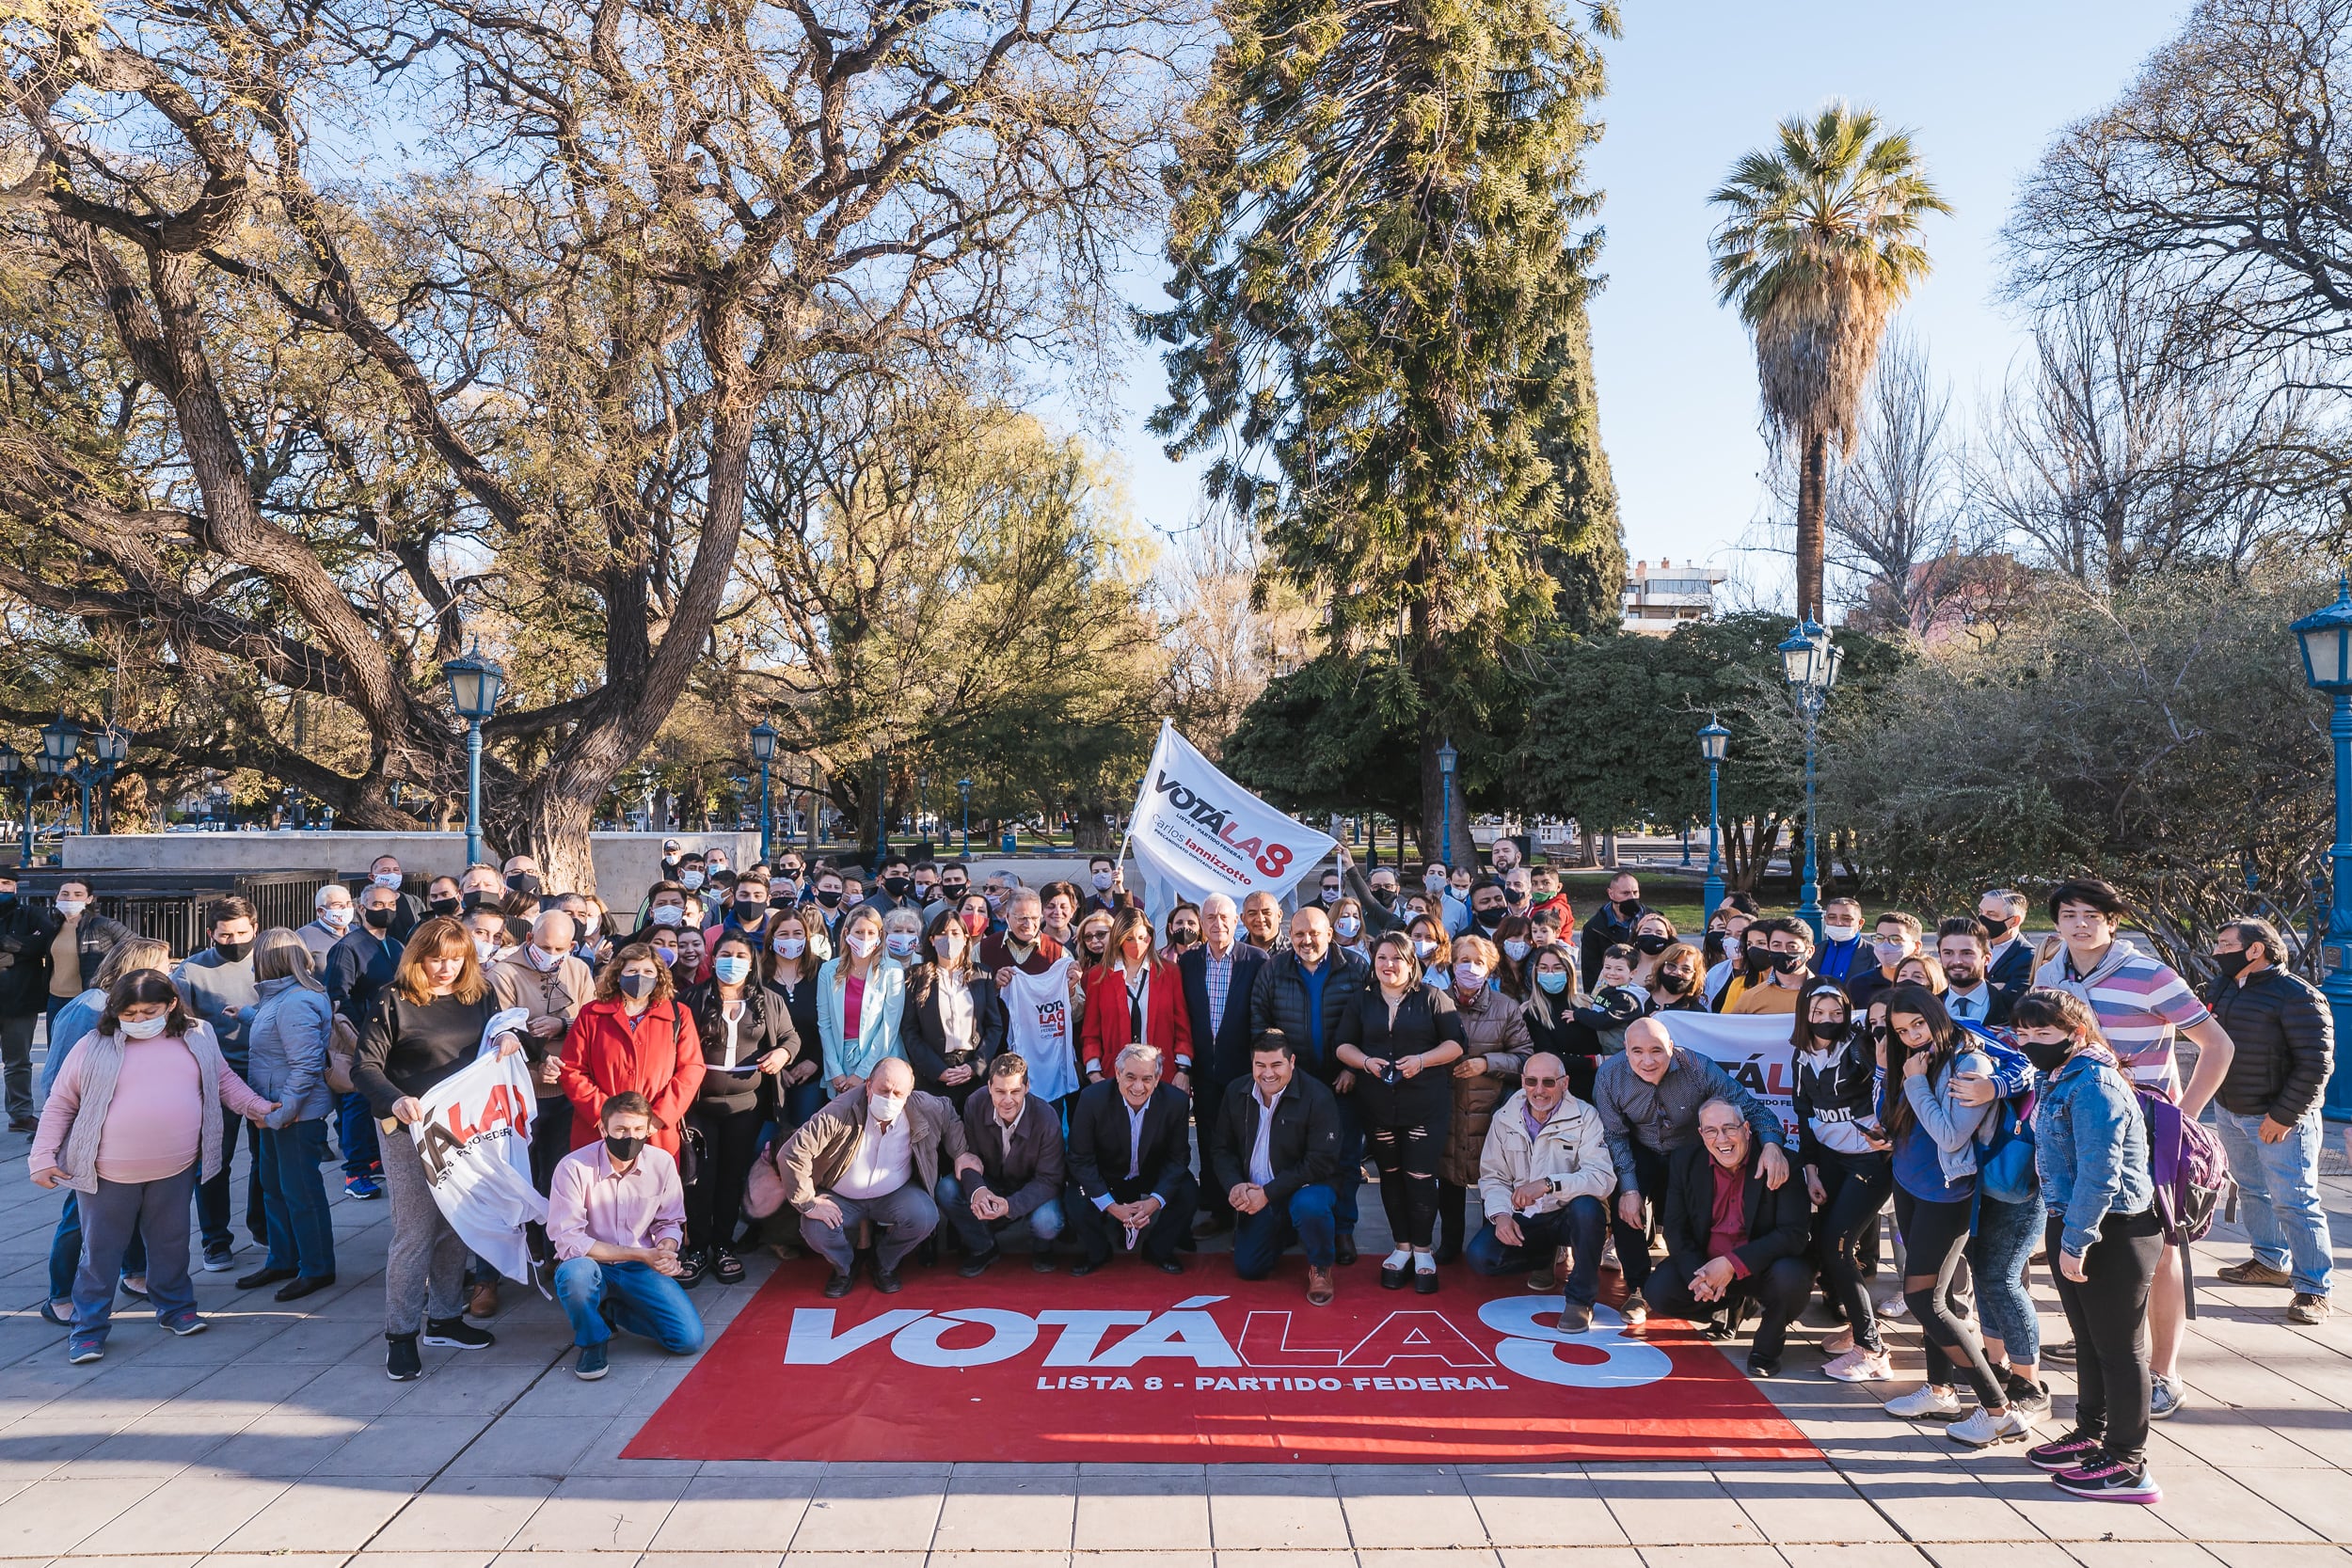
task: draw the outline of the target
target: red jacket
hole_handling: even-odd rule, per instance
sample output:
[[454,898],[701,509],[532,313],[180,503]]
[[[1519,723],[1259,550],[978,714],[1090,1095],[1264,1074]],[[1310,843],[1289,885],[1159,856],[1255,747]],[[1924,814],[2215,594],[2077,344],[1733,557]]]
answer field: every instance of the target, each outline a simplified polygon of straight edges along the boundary
[[706,1069],[693,1018],[674,998],[651,1004],[633,1028],[626,1022],[624,1002],[617,997],[591,1002],[579,1012],[564,1040],[560,1083],[573,1108],[571,1148],[578,1149],[601,1140],[600,1113],[607,1098],[631,1089],[644,1096],[651,1104],[654,1125],[651,1143],[675,1159],[685,1110],[693,1102]]
[[[1119,1050],[1132,1042],[1131,1015],[1123,971],[1105,976],[1089,968],[1085,974],[1086,998],[1080,1031],[1080,1057],[1084,1073],[1112,1073]],[[1178,1071],[1190,1072],[1192,1032],[1180,973],[1176,964],[1155,958],[1152,961],[1146,1008],[1144,1042],[1161,1050],[1161,1082],[1169,1082]]]

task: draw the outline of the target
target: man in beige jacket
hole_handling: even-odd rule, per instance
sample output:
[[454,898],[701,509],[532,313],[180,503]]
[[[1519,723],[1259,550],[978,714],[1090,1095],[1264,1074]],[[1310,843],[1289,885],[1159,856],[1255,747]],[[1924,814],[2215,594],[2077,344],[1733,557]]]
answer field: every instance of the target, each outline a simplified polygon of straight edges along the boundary
[[[944,1167],[951,1177],[981,1164],[967,1149],[961,1120],[948,1099],[914,1090],[913,1069],[902,1059],[889,1057],[873,1068],[862,1091],[854,1089],[833,1100],[768,1156],[780,1180],[782,1201],[800,1214],[803,1238],[834,1267],[823,1292],[829,1299],[846,1295],[851,1283],[857,1229],[866,1221],[876,1226],[872,1276],[878,1291],[895,1294],[901,1287],[897,1268],[906,1255],[934,1232],[940,1217],[934,1196]],[[749,1212],[762,1213],[757,1172]]]
[[[1480,1196],[1486,1221],[1465,1249],[1465,1260],[1481,1276],[1529,1271],[1549,1255],[1565,1298],[1558,1327],[1567,1333],[1589,1328],[1615,1176],[1598,1111],[1569,1094],[1564,1062],[1547,1052],[1529,1056],[1521,1072],[1521,1086],[1497,1110],[1480,1161]],[[1535,1287],[1549,1288],[1540,1276]]]

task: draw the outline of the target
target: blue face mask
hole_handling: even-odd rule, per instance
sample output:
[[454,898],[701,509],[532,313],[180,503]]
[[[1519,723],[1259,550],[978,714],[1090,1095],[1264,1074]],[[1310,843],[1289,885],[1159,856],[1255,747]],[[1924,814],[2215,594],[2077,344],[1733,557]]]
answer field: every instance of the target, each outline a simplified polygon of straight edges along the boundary
[[1561,994],[1566,988],[1567,976],[1565,972],[1555,971],[1537,972],[1535,978],[1539,989],[1549,994]]
[[713,959],[713,973],[720,982],[730,985],[741,983],[748,976],[752,964],[748,958],[736,954],[728,954]]

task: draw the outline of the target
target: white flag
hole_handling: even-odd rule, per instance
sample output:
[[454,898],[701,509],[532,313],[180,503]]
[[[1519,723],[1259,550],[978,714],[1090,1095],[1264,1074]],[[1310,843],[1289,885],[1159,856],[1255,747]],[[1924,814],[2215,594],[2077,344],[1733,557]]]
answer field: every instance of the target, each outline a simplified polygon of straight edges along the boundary
[[1133,851],[1152,882],[1168,885],[1196,903],[1212,893],[1224,893],[1238,901],[1261,890],[1283,897],[1333,849],[1337,841],[1281,814],[1228,779],[1165,721],[1137,797],[1129,831]]
[[547,1219],[547,1204],[532,1184],[529,1143],[536,1106],[535,1092],[521,1053],[501,1060],[489,1046],[500,1035],[519,1029],[529,1015],[521,1009],[507,1009],[490,1020],[474,1063],[419,1096],[424,1114],[408,1129],[421,1154],[436,1203],[454,1231],[473,1253],[515,1281],[530,1281],[530,1256],[524,1224]]

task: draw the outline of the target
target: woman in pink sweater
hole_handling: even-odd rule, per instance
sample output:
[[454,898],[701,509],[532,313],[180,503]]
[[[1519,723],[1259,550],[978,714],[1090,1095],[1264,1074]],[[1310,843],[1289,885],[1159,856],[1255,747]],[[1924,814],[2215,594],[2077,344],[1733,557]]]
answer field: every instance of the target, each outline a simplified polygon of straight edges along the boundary
[[76,1192],[83,1227],[82,1251],[72,1291],[73,1319],[68,1359],[78,1364],[102,1357],[122,1253],[135,1228],[147,1239],[150,1254],[149,1292],[160,1323],[179,1335],[198,1334],[209,1325],[198,1313],[187,1267],[191,1200],[195,1184],[221,1169],[222,1122],[209,1112],[215,1101],[257,1123],[276,1109],[227,1066],[208,1029],[186,1013],[168,976],[153,969],[127,973],[112,987],[95,1032],[66,1059],[43,1109],[29,1158],[32,1180],[42,1187],[67,1186]]

